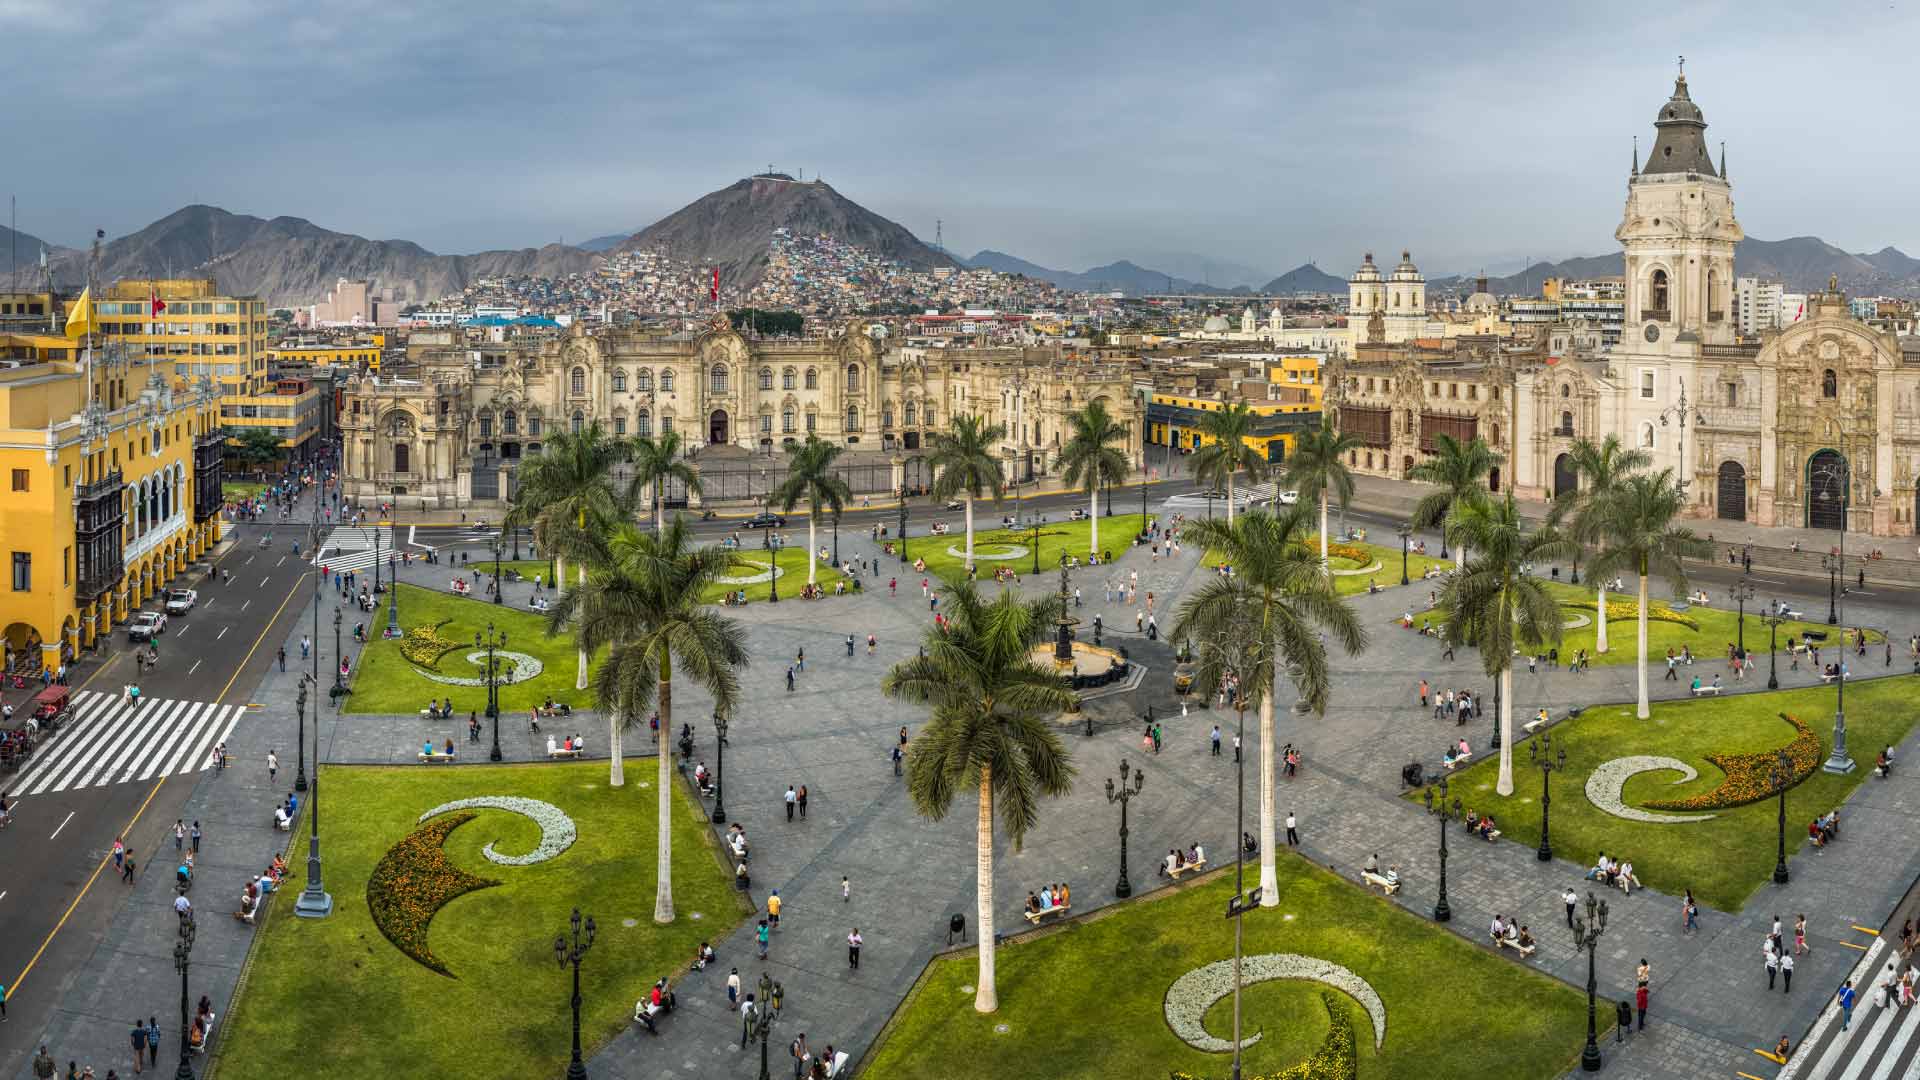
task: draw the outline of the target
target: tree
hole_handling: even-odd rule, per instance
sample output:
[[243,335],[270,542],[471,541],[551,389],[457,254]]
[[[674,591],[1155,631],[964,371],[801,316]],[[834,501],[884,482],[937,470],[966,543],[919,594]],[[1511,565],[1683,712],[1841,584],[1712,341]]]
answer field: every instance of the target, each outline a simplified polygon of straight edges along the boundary
[[[1324,717],[1332,680],[1320,631],[1325,630],[1351,655],[1363,650],[1368,637],[1348,601],[1338,596],[1324,569],[1324,565],[1304,543],[1311,521],[1306,507],[1291,507],[1276,513],[1254,507],[1231,523],[1208,518],[1182,526],[1198,550],[1219,552],[1235,571],[1230,577],[1215,576],[1181,605],[1172,633],[1173,641],[1200,640],[1207,652],[1244,655],[1245,646],[1231,643],[1250,633],[1261,659],[1251,670],[1237,672],[1241,696],[1257,703],[1261,750],[1261,878],[1264,907],[1278,902],[1274,841],[1275,815],[1274,781],[1275,763],[1274,699],[1278,674],[1284,671],[1315,715]],[[1204,666],[1200,673],[1201,693],[1212,694],[1222,672]]]
[[790,513],[798,503],[805,501],[808,505],[808,585],[815,584],[817,563],[816,525],[824,509],[838,515],[852,495],[846,481],[833,471],[833,463],[843,451],[842,447],[809,434],[805,443],[791,450],[787,477],[769,498]]
[[1446,610],[1445,631],[1450,642],[1474,644],[1480,655],[1484,673],[1499,680],[1501,740],[1497,792],[1503,796],[1512,794],[1512,668],[1516,646],[1536,651],[1548,645],[1557,645],[1562,637],[1561,608],[1543,581],[1522,571],[1527,564],[1544,562],[1571,552],[1575,546],[1551,528],[1528,530],[1510,491],[1504,500],[1469,498],[1456,502],[1447,525],[1474,553],[1445,584],[1439,601]]
[[1594,530],[1604,547],[1589,571],[1602,580],[1615,573],[1630,572],[1638,576],[1637,655],[1638,687],[1637,718],[1650,718],[1646,663],[1648,626],[1649,576],[1657,572],[1667,577],[1677,595],[1687,589],[1683,559],[1709,557],[1712,547],[1689,528],[1672,525],[1685,507],[1685,495],[1671,468],[1656,473],[1627,476],[1594,509]]
[[736,331],[750,330],[762,336],[799,336],[804,330],[804,316],[796,311],[759,309],[750,307],[731,310],[727,313],[732,326]]
[[[712,696],[715,713],[730,715],[740,696],[736,671],[748,663],[745,628],[701,601],[701,593],[734,563],[734,554],[718,547],[698,548],[683,518],[677,515],[663,532],[644,532],[625,522],[614,527],[599,548],[604,558],[590,567],[585,586],[555,601],[547,616],[550,635],[572,624],[581,642],[610,647],[593,687],[597,706],[609,713],[611,730],[618,731],[656,708],[659,714],[656,785],[658,800],[656,923],[674,921],[671,875],[671,753],[673,669],[676,664]],[[611,742],[617,775],[620,746]]]
[[678,480],[692,493],[703,492],[698,472],[683,457],[683,439],[677,430],[667,429],[657,437],[635,436],[627,442],[620,456],[632,463],[633,470],[626,493],[628,504],[639,506],[639,493],[644,489],[649,492],[648,504],[651,508],[656,532],[664,527],[664,484],[670,480]]
[[224,428],[224,435],[233,446],[235,455],[253,471],[258,471],[280,459],[284,451],[279,433],[271,429],[260,427],[229,427]]
[[978,793],[976,842],[978,965],[975,1010],[988,1013],[996,1010],[993,854],[996,812],[1018,851],[1038,819],[1040,797],[1062,797],[1070,791],[1075,770],[1051,718],[1072,706],[1074,698],[1062,675],[1032,659],[1032,647],[1044,640],[1059,606],[1056,598],[1026,600],[1015,590],[1002,590],[992,602],[983,601],[973,581],[957,575],[946,581],[947,629],[928,629],[921,656],[897,663],[883,679],[882,690],[888,696],[931,705],[932,712],[907,752],[907,785],[916,810],[931,821],[943,820],[963,786],[973,785]]
[[[563,532],[607,529],[626,518],[630,509],[615,494],[610,470],[626,454],[622,442],[608,438],[595,421],[577,433],[556,430],[547,441],[543,453],[524,462],[519,471],[514,517],[534,523],[536,539],[555,554],[554,597],[560,596],[565,575]],[[577,689],[587,689],[588,653],[584,646],[578,652]]]
[[[1417,528],[1446,523],[1451,509],[1469,500],[1485,498],[1488,493],[1487,480],[1491,471],[1503,463],[1504,457],[1477,436],[1465,443],[1445,433],[1436,435],[1434,456],[1414,466],[1409,473],[1409,479],[1437,485],[1439,489],[1426,495],[1417,503],[1413,513],[1413,523]],[[1465,553],[1463,548],[1455,553],[1456,567],[1464,566]],[[1447,532],[1442,528],[1442,558],[1446,558]]]
[[[1582,545],[1597,540],[1605,502],[1618,489],[1624,479],[1651,464],[1651,456],[1646,450],[1625,448],[1617,436],[1609,434],[1599,445],[1584,437],[1576,441],[1568,452],[1570,465],[1580,482],[1573,489],[1555,496],[1550,522],[1565,520],[1570,538]],[[1606,612],[1607,577],[1596,574],[1591,578],[1597,589],[1596,612],[1596,653],[1609,652]]]
[[1250,482],[1257,482],[1265,477],[1267,463],[1262,453],[1246,443],[1253,434],[1254,415],[1244,402],[1235,402],[1216,412],[1208,412],[1200,425],[1200,432],[1210,440],[1193,454],[1193,472],[1196,478],[1212,487],[1224,486],[1227,502],[1227,521],[1234,520],[1234,476],[1244,468]]
[[1126,454],[1108,444],[1126,438],[1127,427],[1113,419],[1102,402],[1096,400],[1068,417],[1070,435],[1060,452],[1059,463],[1064,466],[1064,480],[1069,485],[1081,484],[1090,497],[1091,551],[1098,552],[1098,491],[1103,482],[1123,481],[1128,469]]
[[1336,431],[1331,417],[1323,414],[1320,427],[1300,434],[1282,470],[1283,481],[1319,505],[1319,545],[1323,574],[1331,577],[1331,569],[1327,562],[1329,525],[1328,512],[1330,497],[1344,508],[1351,500],[1354,490],[1354,481],[1346,460],[1348,455],[1362,444],[1357,436]]
[[1001,461],[993,452],[995,445],[1007,435],[1004,425],[990,424],[975,415],[967,414],[954,417],[951,433],[931,434],[928,461],[936,476],[930,495],[938,503],[959,495],[965,503],[965,563],[971,569],[974,561],[974,501],[985,496],[998,502],[1005,479]]

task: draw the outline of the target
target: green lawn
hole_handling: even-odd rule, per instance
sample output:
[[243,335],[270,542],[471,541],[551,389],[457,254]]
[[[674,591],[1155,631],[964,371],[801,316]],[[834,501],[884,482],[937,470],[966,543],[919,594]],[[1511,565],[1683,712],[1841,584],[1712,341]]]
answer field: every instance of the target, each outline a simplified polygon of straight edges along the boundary
[[[241,997],[212,1040],[222,1075],[330,1077],[405,1076],[558,1076],[570,1051],[569,973],[556,966],[552,946],[574,907],[596,919],[598,934],[582,965],[582,1042],[598,1045],[631,1023],[632,1004],[659,975],[677,976],[701,941],[719,941],[743,915],[731,883],[713,856],[710,835],[676,788],[673,867],[676,922],[662,927],[653,923],[655,881],[653,851],[657,801],[652,768],[628,768],[625,788],[608,788],[606,762],[525,766],[462,766],[441,769],[329,767],[325,773],[325,882],[336,904],[329,919],[294,918],[294,896],[305,884],[304,862],[295,856],[284,894],[272,898]],[[444,846],[453,864],[502,884],[449,901],[431,920],[430,947],[454,977],[435,974],[398,951],[373,923],[364,886],[379,858],[416,828],[418,815],[447,801],[486,795],[520,796],[552,803],[575,821],[578,835],[572,847],[549,861],[527,866],[497,866],[479,853],[491,841],[507,856],[535,850],[540,828],[524,816],[490,809],[453,831]]]
[[[570,634],[551,638],[546,635],[546,619],[542,615],[507,605],[498,605],[478,596],[464,597],[403,584],[388,596],[398,595],[401,627],[407,632],[449,619],[437,632],[439,637],[462,646],[441,656],[436,670],[443,675],[473,678],[484,677],[484,655],[478,663],[468,661],[475,633],[484,631],[489,623],[507,635],[507,650],[534,656],[545,666],[541,675],[528,681],[499,687],[499,698],[504,711],[523,711],[551,697],[579,708],[590,704],[590,692],[575,690],[577,656]],[[429,701],[451,697],[456,713],[486,710],[486,687],[445,685],[422,677],[400,652],[400,642],[372,636],[357,658],[352,694],[345,699],[345,711],[361,713],[415,712]],[[370,634],[387,625],[387,603],[366,618]]]
[[[1335,541],[1329,544],[1328,566],[1334,571],[1333,580],[1338,595],[1352,595],[1364,593],[1370,581],[1383,589],[1399,587],[1402,570],[1402,554],[1399,548],[1365,542]],[[1439,580],[1425,581],[1422,577],[1431,566],[1445,571],[1453,568],[1451,561],[1411,552],[1406,555],[1405,567],[1412,587],[1438,588]],[[1207,566],[1218,566],[1224,559],[1218,552],[1208,551],[1206,558]],[[1342,549],[1359,550],[1369,556],[1363,560],[1336,552]],[[1308,546],[1318,555],[1318,536],[1309,537]],[[1345,571],[1364,570],[1375,565],[1379,568],[1367,573],[1341,573]]]
[[[1554,749],[1568,753],[1567,772],[1553,776],[1552,839],[1556,855],[1591,866],[1600,851],[1632,861],[1642,883],[1676,895],[1690,887],[1702,904],[1737,911],[1769,877],[1776,859],[1777,805],[1774,799],[1716,812],[1714,819],[1688,823],[1644,823],[1625,820],[1597,809],[1583,791],[1591,770],[1609,760],[1630,755],[1661,755],[1688,762],[1700,773],[1690,784],[1673,785],[1677,772],[1635,774],[1624,786],[1623,800],[1628,806],[1711,791],[1725,775],[1705,758],[1706,753],[1763,752],[1788,745],[1794,729],[1777,717],[1782,711],[1797,716],[1821,738],[1821,760],[1830,750],[1836,690],[1828,685],[1810,688],[1653,704],[1650,720],[1636,720],[1632,704],[1599,706],[1552,728]],[[1810,819],[1841,804],[1852,790],[1870,775],[1875,754],[1884,746],[1899,744],[1919,713],[1920,683],[1908,676],[1852,682],[1845,691],[1849,751],[1860,767],[1845,777],[1817,771],[1787,794],[1789,856],[1802,845]],[[1539,841],[1540,773],[1529,766],[1524,738],[1515,744],[1515,795],[1503,799],[1494,794],[1498,762],[1492,753],[1451,777],[1451,792],[1465,804],[1493,816],[1507,840],[1535,847]]]
[[222,495],[224,500],[233,501],[252,498],[264,492],[270,485],[264,482],[229,481],[222,482]]
[[[861,1072],[873,1080],[996,1078],[1040,1075],[1066,1078],[1165,1077],[1175,1069],[1210,1078],[1229,1074],[1231,1055],[1194,1050],[1172,1032],[1163,1005],[1172,982],[1197,967],[1233,957],[1232,923],[1220,917],[1233,890],[1230,873],[1200,887],[1152,894],[1061,932],[1001,948],[997,958],[999,1010],[983,1016],[971,1008],[976,961],[970,952],[935,960]],[[1245,916],[1245,953],[1297,953],[1342,964],[1374,987],[1386,1008],[1386,1036],[1377,1054],[1369,1016],[1352,998],[1333,993],[1354,1024],[1360,1078],[1473,1077],[1477,1080],[1534,1080],[1565,1074],[1585,1042],[1585,1001],[1573,988],[1491,953],[1297,858],[1281,863],[1279,906]],[[1282,979],[1253,984],[1242,991],[1243,1035],[1263,1034],[1244,1054],[1245,1076],[1270,1075],[1315,1053],[1331,1028],[1318,983]],[[1206,1030],[1217,1038],[1232,1039],[1230,994],[1206,1011]],[[1602,1004],[1602,1024],[1613,1013]]]
[[[988,522],[997,522],[999,515],[989,507],[975,506],[975,563],[980,578],[991,581],[993,569],[1010,567],[1023,577],[1033,572],[1032,529],[985,528]],[[946,536],[922,535],[919,522],[908,542],[909,560],[924,559],[928,569],[914,572],[936,577],[965,574],[965,563],[965,549],[964,511],[940,512],[934,520],[946,522],[950,530]],[[1072,553],[1084,567],[1092,532],[1089,521],[1070,521],[1062,519],[1045,523],[1039,530],[1039,572],[1057,571],[1062,552]],[[1130,548],[1144,521],[1138,513],[1099,518],[1100,548],[1114,553],[1116,558]],[[1017,552],[1018,558],[987,558]]]
[[[797,600],[807,580],[807,555],[803,538],[799,545],[781,548],[776,560],[772,553],[759,547],[743,546],[737,554],[742,563],[726,575],[734,577],[753,577],[765,572],[769,562],[774,562],[785,573],[777,580],[781,601]],[[773,587],[771,582],[761,581],[747,584],[721,582],[709,587],[702,593],[702,601],[716,604],[730,591],[745,591],[750,602],[767,599]],[[825,590],[827,597],[834,597],[834,583],[847,577],[825,562],[820,562],[815,572],[816,583]],[[825,545],[831,554],[832,545],[829,534],[825,539]],[[841,552],[843,556],[851,556],[850,548]]]

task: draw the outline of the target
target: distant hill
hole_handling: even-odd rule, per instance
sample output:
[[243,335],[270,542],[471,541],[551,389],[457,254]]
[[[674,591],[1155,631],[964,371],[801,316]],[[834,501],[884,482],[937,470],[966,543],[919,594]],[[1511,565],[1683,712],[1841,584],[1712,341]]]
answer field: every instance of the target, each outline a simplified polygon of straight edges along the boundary
[[602,253],[613,249],[626,240],[632,234],[622,233],[597,237],[576,245],[581,250],[596,253]]
[[966,261],[966,265],[1000,272],[1021,274],[1049,282],[1062,289],[1081,292],[1119,292],[1131,296],[1172,293],[1227,295],[1247,294],[1249,290],[1244,286],[1228,289],[1209,286],[1123,260],[1079,272],[1051,269],[995,250],[982,250]]
[[[599,261],[599,255],[556,244],[534,249],[483,252],[470,255],[438,255],[406,240],[377,241],[326,229],[295,217],[260,218],[199,205],[186,207],[130,235],[106,243],[97,276],[103,282],[163,277],[215,276],[223,293],[258,296],[275,306],[321,301],[339,278],[368,281],[376,290],[390,286],[401,301],[429,301],[459,291],[478,278],[508,275],[555,277],[588,269]],[[51,259],[57,282],[75,288],[85,279],[87,252],[61,248]]]
[[[0,225],[0,275],[12,268],[18,269],[18,277],[23,287],[29,287],[39,282],[38,260],[42,249],[47,249],[51,255],[55,247],[32,235],[16,231]],[[0,276],[0,281],[7,280]]]
[[1309,293],[1328,293],[1342,296],[1348,288],[1346,279],[1326,273],[1310,262],[1268,281],[1261,289],[1264,294],[1283,295]]
[[[1870,254],[1852,254],[1815,237],[1797,237],[1776,241],[1747,238],[1735,247],[1735,274],[1780,281],[1792,292],[1811,292],[1825,289],[1834,276],[1843,290],[1853,294],[1920,295],[1920,261],[1890,246]],[[1579,257],[1555,262],[1539,262],[1513,275],[1489,279],[1489,288],[1497,295],[1538,295],[1546,278],[1575,279],[1623,275],[1624,255],[1616,253],[1602,256]],[[1437,295],[1462,294],[1472,291],[1472,278],[1447,277],[1430,280],[1429,291]]]
[[664,249],[672,258],[697,265],[718,267],[728,286],[746,288],[758,283],[766,271],[769,244],[775,229],[784,227],[796,234],[830,234],[840,241],[920,269],[960,266],[959,261],[920,241],[908,229],[853,202],[822,181],[798,181],[779,173],[746,178],[697,200],[616,245],[615,251]]

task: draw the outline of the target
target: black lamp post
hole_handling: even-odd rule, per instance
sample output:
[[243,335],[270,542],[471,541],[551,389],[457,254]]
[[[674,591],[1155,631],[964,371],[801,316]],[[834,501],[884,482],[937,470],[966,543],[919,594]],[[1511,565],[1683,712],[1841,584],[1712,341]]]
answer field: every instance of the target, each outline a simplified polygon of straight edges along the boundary
[[1746,654],[1744,646],[1744,604],[1754,596],[1755,590],[1749,578],[1743,574],[1742,578],[1732,586],[1732,594],[1738,606],[1736,653],[1744,661]]
[[1402,541],[1403,568],[1401,585],[1411,584],[1408,569],[1410,538],[1413,530],[1410,522],[1403,522],[1398,526],[1397,531]]
[[572,989],[571,1002],[573,1022],[572,1035],[572,1057],[566,1073],[567,1080],[586,1080],[588,1075],[584,1065],[580,1036],[580,1011],[582,1003],[579,973],[580,963],[593,944],[596,932],[594,919],[589,915],[584,921],[584,938],[582,916],[576,907],[570,918],[571,941],[566,933],[555,935],[554,948],[557,962],[563,967],[572,966]]
[[495,564],[494,589],[493,600],[495,604],[502,604],[504,591],[501,575],[501,561],[505,544],[500,537],[496,537],[492,543]]
[[183,918],[180,922],[174,953],[176,967],[181,979],[181,1014],[180,1057],[175,1080],[194,1080],[190,1059],[189,997],[188,978],[190,966],[190,954],[194,943],[196,928],[193,921]]
[[1838,620],[1837,601],[1837,575],[1843,568],[1843,560],[1832,554],[1822,555],[1821,566],[1830,574],[1829,603],[1829,614],[1826,621],[1831,625],[1837,624]]
[[1549,778],[1552,771],[1566,768],[1566,753],[1563,747],[1558,750],[1556,756],[1553,750],[1550,732],[1543,732],[1539,735],[1528,739],[1529,759],[1541,769],[1543,786],[1541,839],[1536,855],[1538,861],[1550,862],[1553,857],[1550,842],[1550,793]]
[[1106,780],[1106,795],[1110,804],[1117,802],[1121,808],[1119,877],[1115,887],[1115,896],[1123,899],[1129,897],[1132,891],[1128,876],[1127,844],[1129,832],[1127,821],[1127,806],[1131,799],[1141,791],[1144,783],[1144,770],[1130,772],[1130,766],[1123,757],[1120,767],[1120,782],[1117,789],[1111,776]]
[[1778,689],[1779,683],[1777,676],[1777,628],[1787,619],[1780,612],[1777,602],[1761,619],[1769,628],[1769,676],[1767,685],[1769,689]]
[[904,565],[908,562],[907,545],[907,518],[908,510],[906,492],[904,486],[901,490],[898,508],[898,536],[899,562]]
[[[314,772],[309,799],[310,845],[308,860],[308,878],[306,887],[296,900],[295,912],[298,917],[315,918],[329,916],[333,908],[333,898],[324,891],[318,833],[319,806],[318,801],[318,775],[319,767],[317,701],[316,704],[316,723],[314,735]],[[303,701],[308,688],[303,684],[300,689],[300,696]]]
[[373,544],[375,559],[373,568],[374,572],[373,595],[377,596],[381,592],[380,577],[380,527],[377,519],[373,527]]
[[840,564],[838,549],[838,528],[842,512],[835,508],[832,519],[833,531],[833,565],[837,569]]
[[[1834,554],[1823,557],[1823,565],[1830,571],[1830,624],[1837,625],[1842,621],[1836,600],[1845,593],[1837,588],[1837,575],[1844,570],[1847,503],[1845,496],[1851,478],[1844,458],[1839,466],[1810,470],[1808,491],[1822,501],[1840,499],[1839,541]],[[1830,756],[1822,766],[1824,771],[1840,774],[1851,773],[1856,765],[1847,752],[1844,714],[1845,652],[1841,649],[1840,675],[1833,680],[1836,690],[1836,708],[1834,734]]]
[[715,712],[712,717],[716,733],[716,762],[715,799],[711,821],[716,824],[725,824],[727,820],[724,807],[724,748],[727,743],[727,734],[728,720],[721,712]]
[[[1452,918],[1446,892],[1446,864],[1448,856],[1447,827],[1451,818],[1448,808],[1447,799],[1449,792],[1447,779],[1443,777],[1438,784],[1440,833],[1440,843],[1439,852],[1440,868],[1438,894],[1432,916],[1436,922],[1448,922]],[[1436,789],[1430,785],[1424,793],[1423,800],[1429,813],[1435,813]],[[1452,801],[1452,811],[1456,813],[1462,808],[1457,798]]]
[[1785,859],[1785,794],[1792,781],[1792,763],[1785,751],[1779,751],[1770,771],[1769,782],[1772,789],[1778,796],[1778,836],[1777,859],[1773,874],[1773,881],[1777,884],[1787,884],[1791,877]]
[[336,642],[336,648],[335,652],[336,662],[334,684],[332,695],[336,699],[344,693],[342,678],[343,674],[338,664],[345,659],[341,648],[342,612],[337,606],[333,619],[333,626]]
[[1038,536],[1040,527],[1045,521],[1045,517],[1041,515],[1036,515],[1031,524],[1032,538],[1033,568],[1032,572],[1037,576],[1039,569],[1039,559]]
[[767,542],[772,555],[769,567],[770,603],[777,603],[779,599],[777,588],[777,581],[779,576],[778,557],[782,544],[780,538],[772,535]]
[[759,995],[754,1016],[751,1022],[750,1038],[759,1041],[761,1062],[759,1080],[771,1080],[768,1056],[768,1048],[775,1015],[775,1003],[782,995],[782,987],[763,971],[758,984]]
[[1588,1002],[1588,1030],[1587,1041],[1581,1057],[1581,1069],[1587,1072],[1599,1071],[1603,1064],[1597,1041],[1595,1002],[1596,989],[1595,960],[1598,942],[1604,931],[1608,915],[1608,907],[1605,901],[1597,901],[1589,891],[1585,903],[1586,915],[1575,919],[1574,940],[1576,951],[1586,951],[1589,961],[1589,973],[1586,986]]
[[492,743],[488,760],[496,762],[503,760],[499,740],[499,716],[497,667],[495,661],[495,649],[504,649],[508,640],[507,635],[503,630],[498,632],[490,621],[484,632],[475,632],[475,648],[486,648],[488,654],[486,678],[488,691],[487,714],[492,722]]

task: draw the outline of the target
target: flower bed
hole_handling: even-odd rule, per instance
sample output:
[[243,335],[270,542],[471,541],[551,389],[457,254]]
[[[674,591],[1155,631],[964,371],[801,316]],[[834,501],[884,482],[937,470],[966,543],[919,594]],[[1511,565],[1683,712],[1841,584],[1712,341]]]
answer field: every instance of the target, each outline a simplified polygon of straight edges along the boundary
[[[1338,1000],[1332,993],[1324,992],[1320,995],[1329,1015],[1331,1029],[1327,1038],[1311,1058],[1279,1072],[1255,1076],[1251,1080],[1356,1080],[1358,1073],[1357,1053],[1353,1027],[1344,1009],[1340,1008]],[[1200,1080],[1191,1074],[1175,1071],[1170,1074],[1170,1080]]]
[[461,643],[448,640],[439,635],[439,628],[452,620],[443,619],[429,625],[415,626],[407,630],[399,645],[402,654],[409,662],[428,668],[436,668],[441,657],[462,647]]
[[[1349,560],[1360,566],[1369,565],[1374,559],[1372,552],[1365,548],[1337,542],[1329,542],[1327,552],[1329,559],[1336,558]],[[1317,555],[1319,550],[1319,541],[1317,535],[1298,542]]]
[[[1644,804],[1648,809],[1685,811],[1736,807],[1760,801],[1777,794],[1771,784],[1771,775],[1778,751],[1730,754],[1705,754],[1706,759],[1724,772],[1726,779],[1712,790],[1681,799],[1649,801]],[[1781,712],[1780,718],[1793,726],[1798,734],[1786,748],[1791,770],[1788,786],[1796,785],[1809,777],[1821,764],[1822,746],[1819,736],[1796,717]]]
[[459,812],[426,824],[392,847],[378,862],[367,884],[367,900],[373,920],[384,936],[402,953],[428,969],[452,978],[452,974],[433,954],[428,944],[428,931],[433,915],[445,904],[465,893],[499,885],[498,881],[480,878],[453,865],[444,853],[443,842],[454,829],[477,816],[471,812]]
[[[1699,627],[1698,621],[1683,613],[1674,610],[1664,603],[1653,602],[1649,604],[1648,617],[1650,622],[1657,621],[1674,623],[1697,631]],[[1609,601],[1606,607],[1606,616],[1608,621],[1637,620],[1639,613],[1638,602],[1621,602]],[[1575,604],[1566,606],[1583,606]]]
[[534,821],[541,829],[541,840],[534,851],[526,855],[510,856],[499,854],[491,841],[481,851],[487,859],[498,864],[521,866],[534,864],[556,857],[568,849],[577,837],[576,825],[568,815],[553,804],[539,800],[510,796],[482,796],[447,802],[422,814],[419,820],[423,822],[450,811],[465,811],[488,808],[520,814]]

